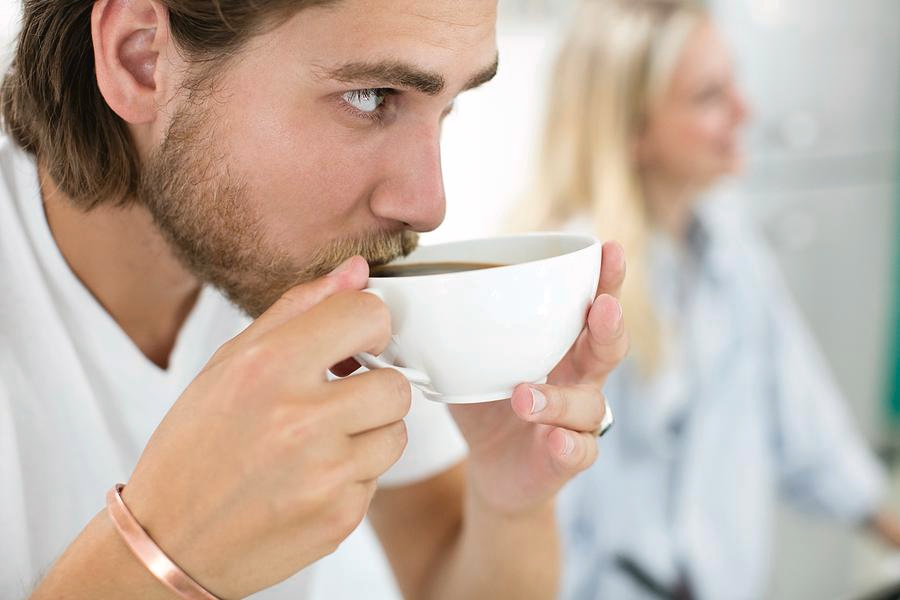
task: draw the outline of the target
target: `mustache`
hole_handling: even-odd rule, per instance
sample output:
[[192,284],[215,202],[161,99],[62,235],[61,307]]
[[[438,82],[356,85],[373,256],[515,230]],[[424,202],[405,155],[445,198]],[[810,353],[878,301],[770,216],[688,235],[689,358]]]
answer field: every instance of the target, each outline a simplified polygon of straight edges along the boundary
[[411,252],[417,247],[419,238],[417,233],[410,231],[381,232],[356,237],[336,239],[320,247],[301,265],[296,264],[285,256],[274,257],[269,261],[254,265],[253,278],[249,280],[231,279],[227,281],[230,285],[222,286],[231,299],[254,319],[270,307],[281,295],[294,286],[325,276],[352,256],[361,256],[373,267],[388,263]]
[[398,258],[407,256],[419,246],[419,234],[408,229],[398,231],[380,231],[366,235],[349,238],[340,238],[318,249],[309,262],[316,271],[310,274],[313,278],[324,276],[352,256],[362,256],[368,263],[371,268],[386,264]]

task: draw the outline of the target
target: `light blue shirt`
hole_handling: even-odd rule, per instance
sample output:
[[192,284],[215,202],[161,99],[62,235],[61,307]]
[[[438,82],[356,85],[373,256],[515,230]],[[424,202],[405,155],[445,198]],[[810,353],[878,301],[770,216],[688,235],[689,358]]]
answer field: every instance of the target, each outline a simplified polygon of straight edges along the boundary
[[784,494],[800,507],[849,521],[860,521],[873,513],[885,495],[885,473],[862,440],[823,359],[792,302],[769,254],[734,213],[714,205],[701,208],[684,249],[658,237],[651,243],[649,276],[656,308],[669,327],[664,366],[652,377],[642,377],[631,358],[614,373],[605,390],[617,424],[600,442],[600,459],[566,488],[559,503],[566,550],[563,597],[572,600],[629,600],[654,598],[616,563],[618,556],[627,557],[659,583],[671,587],[683,574],[700,600],[758,599],[765,596],[776,494]]

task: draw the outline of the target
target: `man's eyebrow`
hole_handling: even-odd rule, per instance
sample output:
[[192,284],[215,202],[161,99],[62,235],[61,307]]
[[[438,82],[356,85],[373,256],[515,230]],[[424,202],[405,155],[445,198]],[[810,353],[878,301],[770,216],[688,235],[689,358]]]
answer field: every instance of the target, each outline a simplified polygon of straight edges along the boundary
[[462,91],[470,90],[480,86],[492,80],[497,75],[499,64],[499,57],[496,57],[491,65],[474,76],[467,82]]
[[[446,88],[446,82],[443,76],[405,63],[394,61],[384,61],[380,62],[356,62],[348,63],[334,69],[321,69],[318,76],[347,83],[366,82],[382,87],[393,87],[413,89],[431,96],[439,95]],[[494,63],[474,76],[465,84],[463,91],[475,88],[492,79],[496,75],[499,60],[495,59]]]

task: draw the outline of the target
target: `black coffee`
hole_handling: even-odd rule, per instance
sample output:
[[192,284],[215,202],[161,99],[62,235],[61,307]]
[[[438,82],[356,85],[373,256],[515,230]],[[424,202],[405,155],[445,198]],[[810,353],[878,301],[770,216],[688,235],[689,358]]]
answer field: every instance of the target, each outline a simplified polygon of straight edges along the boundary
[[477,270],[506,266],[502,264],[490,263],[458,262],[430,262],[432,263],[392,264],[372,268],[371,277],[404,277],[443,274]]

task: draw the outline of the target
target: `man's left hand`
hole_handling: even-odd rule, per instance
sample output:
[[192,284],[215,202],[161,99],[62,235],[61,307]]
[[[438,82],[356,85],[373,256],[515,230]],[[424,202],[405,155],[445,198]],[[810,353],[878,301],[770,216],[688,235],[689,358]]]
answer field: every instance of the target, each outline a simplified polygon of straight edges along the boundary
[[545,385],[522,384],[515,389],[511,400],[471,405],[454,405],[449,408],[469,445],[468,480],[474,499],[490,510],[511,515],[522,514],[544,507],[567,481],[595,462],[598,452],[596,433],[605,415],[605,402],[602,389],[609,374],[625,356],[628,346],[619,297],[625,274],[624,251],[618,243],[610,242],[603,245],[601,271],[597,295],[589,311],[584,328],[574,345],[549,375]]

